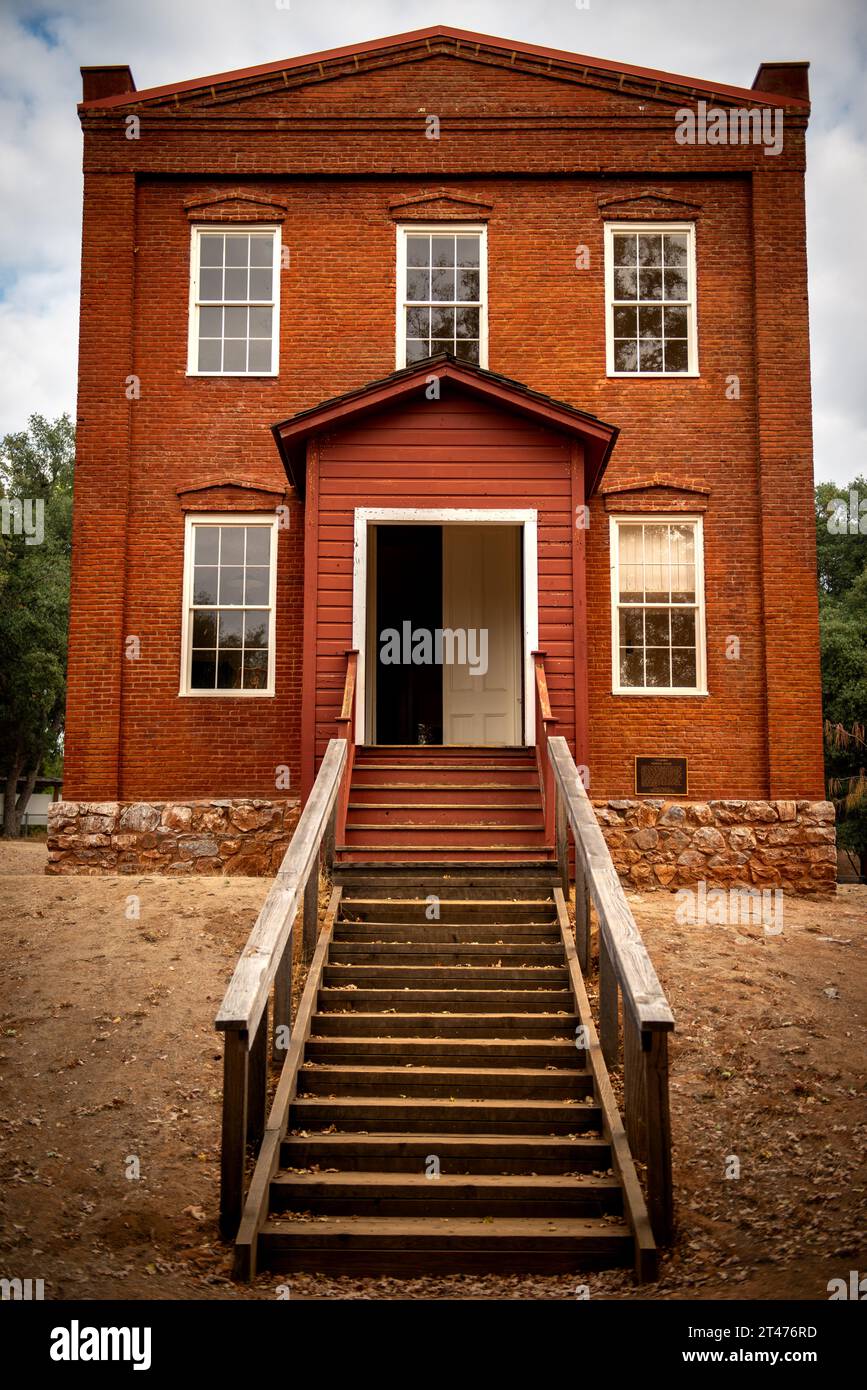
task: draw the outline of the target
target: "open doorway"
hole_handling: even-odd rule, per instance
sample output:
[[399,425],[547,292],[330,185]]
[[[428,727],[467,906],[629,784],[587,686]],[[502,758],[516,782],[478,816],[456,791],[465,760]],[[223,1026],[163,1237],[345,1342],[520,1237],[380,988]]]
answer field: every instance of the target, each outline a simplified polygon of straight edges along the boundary
[[[441,744],[443,740],[443,701],[442,670],[432,663],[408,662],[403,658],[412,654],[413,633],[434,632],[442,627],[442,527],[425,525],[395,525],[375,527],[374,599],[376,615],[373,650],[375,678],[375,742],[379,744]],[[384,634],[397,633],[399,643],[390,645]]]
[[363,553],[366,567],[366,742],[405,745],[516,746],[524,742],[525,649],[529,632],[524,597],[524,537],[519,524],[431,524],[420,522],[369,525]]

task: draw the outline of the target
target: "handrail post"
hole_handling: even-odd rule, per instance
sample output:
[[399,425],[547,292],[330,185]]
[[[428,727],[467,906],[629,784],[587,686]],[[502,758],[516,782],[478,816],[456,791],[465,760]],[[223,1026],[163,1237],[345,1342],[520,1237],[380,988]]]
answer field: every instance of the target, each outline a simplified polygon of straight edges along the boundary
[[565,803],[559,786],[553,786],[555,802],[555,843],[558,868],[564,897],[568,900],[569,894],[568,831]]
[[303,909],[302,953],[305,962],[309,962],[315,950],[318,922],[319,878],[319,858],[318,853],[312,865],[304,890]]
[[548,740],[552,735],[557,722],[552,713],[544,665],[545,651],[534,651],[532,655],[535,673],[536,711],[536,753],[543,799],[545,842],[547,847],[556,849],[556,815],[553,772],[548,754]]
[[668,1065],[668,1037],[666,1031],[648,1031],[642,1033],[642,1057],[644,1064],[644,1079],[647,1150],[648,1207],[653,1228],[659,1243],[668,1244],[673,1236],[673,1189]]
[[221,1151],[220,1226],[221,1234],[228,1239],[233,1238],[239,1225],[243,1208],[245,1180],[249,1070],[248,1034],[244,1029],[226,1029],[224,1041],[224,1070]]
[[358,652],[355,648],[346,651],[347,661],[347,669],[341,711],[337,721],[338,736],[346,740],[347,748],[347,757],[338,798],[335,826],[335,835],[337,843],[344,843],[355,750],[355,717]]
[[275,1065],[282,1065],[288,1046],[292,1023],[292,945],[293,939],[291,934],[275,975],[273,998],[273,1023],[272,1060]]
[[323,869],[326,877],[330,883],[333,878],[333,870],[335,854],[337,814],[337,801],[329,817],[323,841]]
[[264,1132],[266,1111],[267,1091],[267,1050],[269,1010],[267,1003],[249,1049],[248,1096],[246,1138],[249,1143],[258,1144]]
[[589,974],[590,958],[590,904],[586,877],[579,845],[576,840],[574,844],[575,852],[575,921],[576,949],[581,970],[584,975]]
[[619,994],[617,977],[609,953],[601,923],[598,935],[599,967],[599,987],[600,1041],[605,1062],[610,1068],[618,1065],[620,1051],[619,1024]]

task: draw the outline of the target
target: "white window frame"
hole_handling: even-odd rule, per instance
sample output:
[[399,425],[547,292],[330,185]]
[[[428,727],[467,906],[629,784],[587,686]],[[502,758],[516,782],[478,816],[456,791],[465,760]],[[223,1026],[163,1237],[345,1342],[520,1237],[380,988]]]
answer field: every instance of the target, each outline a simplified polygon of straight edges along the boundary
[[406,238],[410,234],[480,235],[480,309],[479,366],[488,368],[488,266],[487,225],[483,223],[457,222],[401,223],[396,227],[396,369],[406,367],[406,328],[405,317],[406,295]]
[[[280,276],[281,264],[281,224],[259,223],[246,224],[224,223],[194,224],[191,228],[187,376],[217,378],[247,378],[274,377],[279,374]],[[272,300],[266,304],[273,307],[271,368],[266,371],[218,371],[208,372],[198,370],[198,333],[200,304],[198,294],[200,267],[200,241],[203,234],[211,233],[238,234],[265,233],[271,234],[273,239],[272,284]],[[259,304],[265,307],[266,301],[247,301],[237,303],[239,308]],[[203,307],[212,307],[208,301]]]
[[[609,522],[611,592],[612,678],[612,694],[617,695],[642,697],[703,697],[708,695],[707,684],[706,621],[703,518],[701,514],[641,512],[611,514]],[[694,525],[695,539],[696,636],[696,687],[633,687],[620,685],[620,668],[619,525],[624,524],[642,524]],[[650,606],[668,607],[672,605],[659,604]]]
[[[224,699],[249,698],[267,698],[275,696],[275,655],[278,516],[275,512],[246,512],[186,513],[185,524],[181,640],[181,662],[179,696],[187,698]],[[266,687],[261,689],[209,689],[193,688],[191,684],[192,650],[192,627],[191,622],[194,569],[194,527],[215,526],[234,526],[268,525],[271,529],[269,590],[268,676]],[[219,604],[205,606],[219,608]]]
[[[696,228],[694,222],[651,222],[607,222],[604,226],[606,353],[606,376],[624,379],[647,378],[674,381],[699,377],[696,256]],[[614,285],[613,240],[616,233],[658,234],[663,233],[683,233],[687,234],[688,324],[688,370],[684,372],[617,371],[614,366]],[[664,301],[660,301],[660,307],[664,307]]]

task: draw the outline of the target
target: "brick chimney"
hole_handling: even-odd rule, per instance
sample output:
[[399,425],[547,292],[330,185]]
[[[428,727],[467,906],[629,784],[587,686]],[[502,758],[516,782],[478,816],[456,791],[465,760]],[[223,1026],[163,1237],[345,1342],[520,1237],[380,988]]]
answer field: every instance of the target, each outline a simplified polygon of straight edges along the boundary
[[83,89],[83,101],[86,102],[137,91],[130,68],[125,65],[112,65],[108,66],[81,66]]
[[792,97],[809,101],[809,81],[808,77],[809,61],[797,61],[795,62],[769,62],[761,64],[752,83],[752,89],[769,93],[783,97]]

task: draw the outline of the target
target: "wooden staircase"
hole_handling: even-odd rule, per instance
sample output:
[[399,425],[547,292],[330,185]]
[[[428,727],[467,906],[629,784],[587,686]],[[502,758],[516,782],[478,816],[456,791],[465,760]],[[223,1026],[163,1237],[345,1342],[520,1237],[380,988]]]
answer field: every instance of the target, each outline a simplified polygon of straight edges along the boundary
[[[577,1271],[631,1261],[640,1280],[656,1277],[658,1241],[668,1243],[674,1230],[667,1041],[675,1022],[634,920],[566,739],[555,732],[541,653],[535,653],[537,749],[365,748],[354,745],[357,651],[350,651],[341,712],[283,860],[233,972],[214,1023],[224,1037],[220,1199],[220,1231],[234,1242],[234,1273],[248,1279],[260,1268],[365,1273]],[[297,916],[309,971],[295,1018],[292,1006],[292,939]],[[591,969],[591,902],[597,923],[599,1035],[583,981]],[[625,1129],[607,1067],[622,1067]],[[335,884],[320,928],[319,893],[323,872]],[[574,862],[575,920],[570,923],[563,892]],[[268,1109],[269,1054],[280,1074]]]
[[644,1278],[653,1272],[655,1249],[628,1150],[613,1157],[611,1141],[626,1146],[606,1081],[599,1087],[600,1059],[562,896],[549,866],[527,869],[364,869],[345,864],[319,941],[321,979],[302,1002],[295,1030],[307,1036],[295,1070],[294,1096],[269,1187],[253,1260],[260,1268],[378,1274],[483,1270],[554,1272],[636,1263]]
[[356,748],[350,786],[344,842],[337,846],[338,861],[372,866],[379,863],[434,864],[506,863],[522,867],[550,861],[553,851],[547,846],[539,777],[534,749],[445,746],[380,746]]

